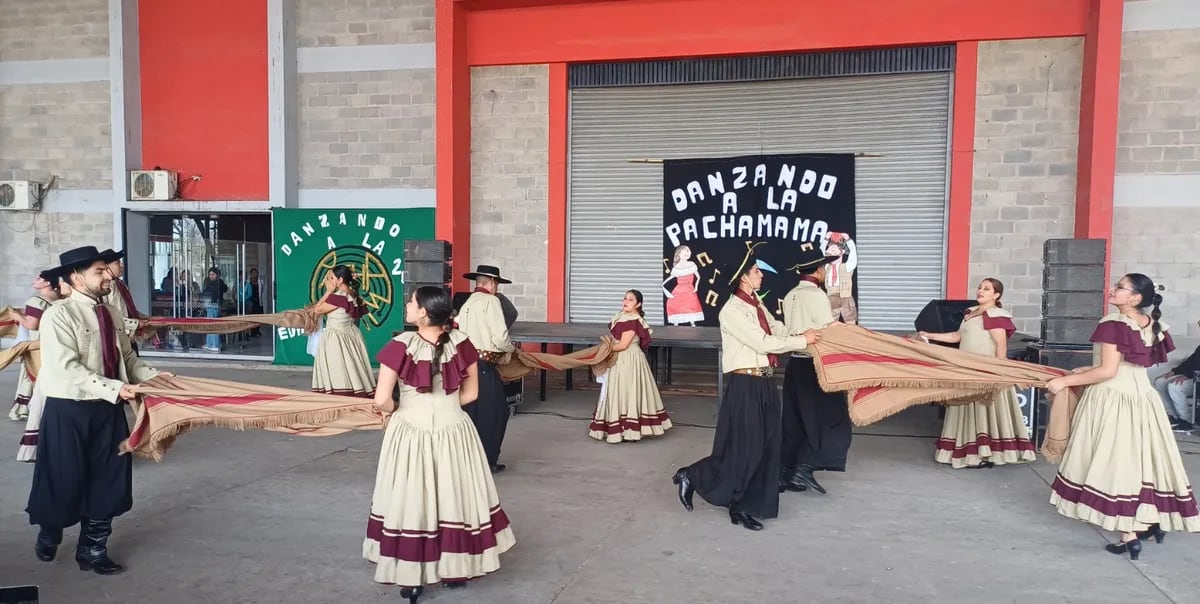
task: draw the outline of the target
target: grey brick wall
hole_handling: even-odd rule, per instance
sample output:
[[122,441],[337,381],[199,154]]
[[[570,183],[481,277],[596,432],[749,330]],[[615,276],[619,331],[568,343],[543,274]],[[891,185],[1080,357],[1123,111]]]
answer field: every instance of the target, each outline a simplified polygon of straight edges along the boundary
[[0,61],[17,61],[106,57],[108,53],[108,0],[0,0]]
[[[1036,334],[1039,330],[1043,241],[1048,238],[1071,237],[1073,230],[1080,89],[1082,66],[1082,40],[1076,38],[993,42],[981,43],[979,49],[971,245],[969,278],[971,290],[984,277],[996,277],[1006,284],[1005,306],[1013,311],[1019,331]],[[955,297],[969,292],[949,292]]]
[[1116,207],[1114,213],[1112,282],[1129,272],[1142,272],[1168,288],[1162,293],[1164,320],[1176,335],[1200,336],[1200,326],[1196,326],[1200,315],[1200,254],[1197,247],[1196,233],[1200,233],[1200,208],[1168,208]]
[[433,188],[435,179],[435,82],[433,69],[301,74],[299,78],[300,186],[316,188]]
[[66,214],[0,212],[0,305],[16,306],[21,304],[33,293],[29,286],[37,273],[58,264],[58,254],[81,245],[94,245],[101,249],[113,246],[113,217],[111,213]]
[[1117,167],[1118,174],[1156,174],[1200,173],[1200,29],[1126,32],[1122,40],[1122,58]]
[[327,0],[300,0],[297,5],[297,42],[300,47],[372,45],[386,44],[429,43],[434,42],[434,29],[435,5],[434,0],[341,0],[334,2]]
[[[22,84],[0,85],[0,180],[12,179],[45,181],[54,174],[57,189],[111,189],[110,95],[108,82],[95,82],[26,85]],[[96,58],[108,56],[107,0],[0,0],[0,61],[21,61]],[[0,304],[21,304],[29,295],[33,275],[57,262],[59,252],[80,245],[112,246],[112,214],[85,214],[0,212]]]
[[[433,68],[332,73],[303,73],[298,75],[299,179],[302,188],[434,188],[435,175],[435,79]],[[338,2],[303,0],[298,3],[297,38],[299,47],[317,47],[433,43],[434,0],[342,0]]]
[[[1200,175],[1200,29],[1127,32],[1123,37],[1117,167],[1117,175]],[[1142,272],[1168,287],[1164,295],[1163,317],[1176,335],[1200,336],[1196,322],[1200,317],[1200,190],[1195,190],[1191,206],[1157,207],[1155,198],[1121,199],[1137,207],[1115,207],[1112,264],[1113,281],[1128,272]]]
[[52,174],[58,177],[55,186],[64,189],[111,189],[110,99],[108,82],[79,83],[0,86],[0,179],[26,179],[44,181]]
[[520,311],[522,320],[543,321],[546,316],[547,267],[546,262],[547,238],[548,134],[548,68],[544,65],[472,68],[471,197],[471,265],[483,263],[498,265],[515,282],[503,288]]

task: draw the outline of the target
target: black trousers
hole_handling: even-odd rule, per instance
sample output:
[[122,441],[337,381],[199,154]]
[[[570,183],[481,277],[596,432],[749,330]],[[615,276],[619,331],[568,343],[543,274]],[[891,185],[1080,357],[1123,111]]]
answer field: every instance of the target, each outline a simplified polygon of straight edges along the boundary
[[712,505],[733,508],[760,518],[775,518],[778,514],[778,489],[780,438],[780,400],[774,381],[769,377],[761,377],[729,373],[726,377],[726,389],[721,402],[711,454],[688,467],[687,474],[697,494]]
[[809,465],[815,470],[844,471],[851,439],[852,427],[846,398],[843,393],[827,393],[821,389],[812,358],[792,357],[786,368],[783,392],[783,429],[781,453],[782,473],[790,475],[798,465]]
[[104,401],[81,401],[47,397],[42,417],[31,489],[26,510],[31,524],[49,528],[67,528],[86,518],[100,520],[114,518],[132,509],[132,455],[119,455],[118,445],[130,435],[123,403],[115,405]]
[[476,428],[485,451],[489,465],[497,465],[509,418],[507,399],[503,382],[495,365],[489,361],[478,360],[479,395],[476,401],[463,408],[470,416]]

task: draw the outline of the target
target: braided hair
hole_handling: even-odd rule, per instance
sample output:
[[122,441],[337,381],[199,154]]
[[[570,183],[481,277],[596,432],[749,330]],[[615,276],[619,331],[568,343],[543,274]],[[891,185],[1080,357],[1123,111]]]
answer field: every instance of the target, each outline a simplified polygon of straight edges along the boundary
[[1156,342],[1161,331],[1160,321],[1162,314],[1160,307],[1163,301],[1162,295],[1157,292],[1164,288],[1158,286],[1146,275],[1139,273],[1131,273],[1124,276],[1130,283],[1133,290],[1141,296],[1141,301],[1136,308],[1142,310],[1153,307],[1149,315],[1152,321],[1151,325],[1153,334]]
[[360,293],[361,283],[350,268],[345,265],[340,264],[333,267],[331,271],[337,279],[341,280],[346,286],[348,295],[357,312],[351,312],[355,325],[359,324],[360,318],[365,312],[365,307]]
[[414,297],[418,306],[426,311],[428,321],[430,326],[440,326],[442,330],[435,344],[434,358],[432,365],[432,374],[435,375],[440,372],[443,352],[450,339],[450,330],[453,323],[454,311],[452,300],[449,293],[445,288],[437,286],[422,286],[415,291]]

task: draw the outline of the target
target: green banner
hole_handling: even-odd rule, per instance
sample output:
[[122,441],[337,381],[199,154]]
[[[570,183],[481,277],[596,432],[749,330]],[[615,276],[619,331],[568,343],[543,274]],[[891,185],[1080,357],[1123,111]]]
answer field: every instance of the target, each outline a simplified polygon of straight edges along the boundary
[[[435,211],[432,207],[414,209],[338,210],[273,209],[273,229],[276,292],[275,309],[280,310],[297,309],[312,303],[324,295],[322,280],[327,271],[339,264],[350,266],[362,282],[361,294],[370,312],[359,321],[372,358],[404,324],[405,304],[403,297],[403,241],[411,239],[426,240],[435,238]],[[312,365],[313,357],[307,353],[308,336],[298,329],[276,328],[274,365]]]

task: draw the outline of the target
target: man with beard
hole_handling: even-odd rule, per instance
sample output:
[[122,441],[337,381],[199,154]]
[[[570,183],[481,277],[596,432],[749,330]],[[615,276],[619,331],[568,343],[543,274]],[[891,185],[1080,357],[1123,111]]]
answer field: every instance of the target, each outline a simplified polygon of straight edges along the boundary
[[132,508],[132,456],[119,454],[119,444],[130,435],[122,404],[137,399],[136,385],[161,374],[143,363],[132,351],[116,312],[101,301],[113,291],[107,258],[91,245],[61,253],[59,273],[73,288],[71,297],[45,311],[41,323],[42,367],[37,381],[46,400],[40,428],[31,490],[26,510],[31,524],[40,527],[34,551],[41,561],[53,561],[65,527],[82,523],[75,559],[81,569],[104,575],[121,572],[124,568],[109,558],[107,547],[113,519]]
[[[122,279],[124,272],[123,260],[125,256],[125,251],[116,252],[110,248],[100,253],[106,263],[112,282],[112,292],[103,301],[118,312],[119,327],[132,339],[139,325],[139,319],[144,318],[137,308],[127,284]],[[131,340],[131,346],[135,353],[139,352],[137,344]]]
[[500,284],[510,284],[511,280],[503,279],[497,266],[479,265],[475,272],[464,274],[464,278],[475,281],[475,289],[462,306],[456,318],[457,327],[465,333],[479,352],[478,370],[479,394],[477,400],[464,408],[473,421],[480,436],[492,473],[502,472],[506,466],[497,462],[509,417],[507,398],[504,385],[495,363],[503,356],[516,348],[511,342],[502,303],[497,295]]
[[[840,393],[825,393],[820,386],[811,354],[806,351],[792,353],[785,372],[782,415],[783,425],[782,432],[780,490],[802,491],[811,490],[824,494],[826,490],[814,477],[814,471],[844,471],[852,428],[845,396]],[[801,276],[801,282],[787,294],[783,301],[784,319],[790,333],[823,328],[835,321],[823,286],[828,258],[810,242],[801,246],[799,263],[794,268]]]

